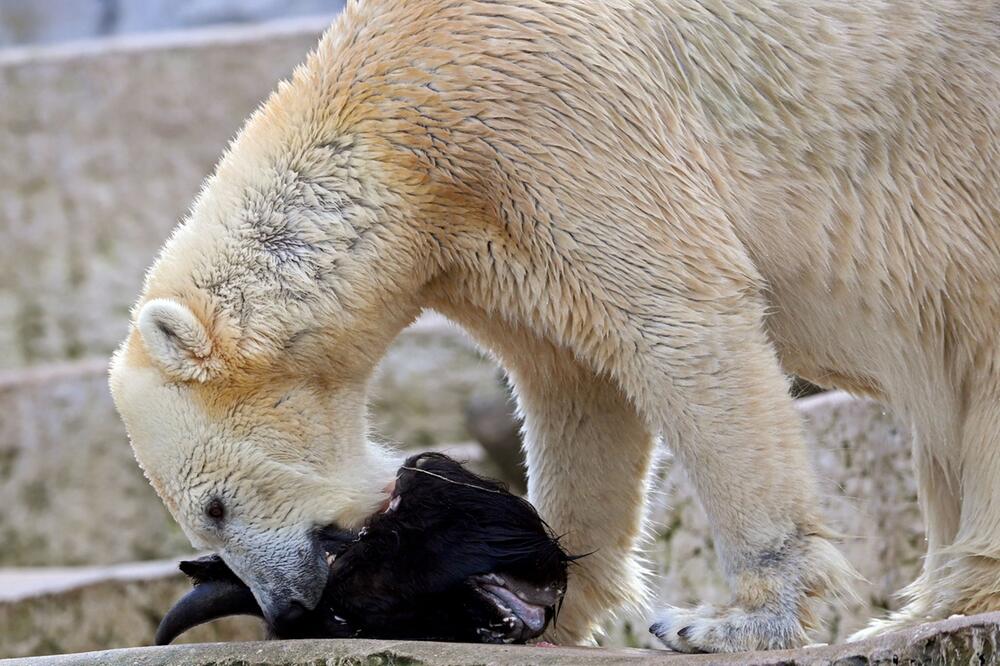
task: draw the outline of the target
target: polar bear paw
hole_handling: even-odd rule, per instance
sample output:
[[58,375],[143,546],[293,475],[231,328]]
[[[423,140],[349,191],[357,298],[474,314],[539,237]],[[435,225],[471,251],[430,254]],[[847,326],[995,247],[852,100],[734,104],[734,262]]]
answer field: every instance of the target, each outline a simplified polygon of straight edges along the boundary
[[668,607],[662,611],[649,629],[666,647],[677,652],[692,653],[722,653],[793,648],[807,644],[807,636],[798,618],[792,613],[763,609],[747,610],[736,607],[719,609],[709,606],[703,606],[696,609],[687,609]]

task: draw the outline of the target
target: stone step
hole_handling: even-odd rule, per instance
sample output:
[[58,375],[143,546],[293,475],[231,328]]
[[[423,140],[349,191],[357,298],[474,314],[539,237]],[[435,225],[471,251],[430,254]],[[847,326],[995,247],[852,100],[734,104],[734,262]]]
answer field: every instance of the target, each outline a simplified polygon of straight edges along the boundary
[[[178,570],[175,560],[101,567],[30,568],[0,571],[0,658],[75,652],[113,647],[150,645],[155,629],[166,610],[191,587],[189,582]],[[194,629],[182,637],[182,642],[206,642],[259,640],[263,638],[262,624],[256,619],[248,617],[227,618]]]
[[53,43],[168,30],[189,29],[194,26],[233,23],[257,23],[287,17],[324,14],[332,16],[344,6],[344,0],[230,0],[177,0],[163,1],[137,0],[45,0],[4,0],[0,5],[0,47],[21,44]]
[[110,666],[156,666],[170,664],[184,664],[190,666],[386,666],[394,664],[412,666],[470,666],[484,664],[499,666],[527,666],[538,664],[557,666],[664,664],[668,666],[707,665],[778,666],[921,665],[996,664],[1000,658],[1000,612],[968,617],[958,617],[851,644],[813,647],[796,650],[744,653],[729,655],[682,655],[664,651],[567,647],[546,647],[359,640],[314,640],[185,645],[125,649],[17,660],[25,666],[81,666],[95,664]]
[[177,560],[155,561],[106,566],[54,567],[8,567],[0,568],[0,603],[15,603],[38,597],[62,594],[97,583],[101,583],[113,581],[123,583],[138,581],[150,582],[166,578],[172,578],[178,575]]

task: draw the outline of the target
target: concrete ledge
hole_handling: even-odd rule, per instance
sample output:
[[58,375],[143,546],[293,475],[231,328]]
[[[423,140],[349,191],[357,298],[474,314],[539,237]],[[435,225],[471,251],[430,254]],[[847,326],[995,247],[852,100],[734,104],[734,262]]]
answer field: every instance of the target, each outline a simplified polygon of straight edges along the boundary
[[55,382],[72,381],[102,376],[107,372],[109,360],[105,358],[92,358],[84,360],[53,363],[30,367],[19,370],[0,370],[0,392],[36,388],[43,385]]
[[43,595],[51,595],[63,593],[92,584],[112,581],[120,583],[141,582],[152,582],[164,579],[178,578],[178,561],[172,560],[131,563],[108,566],[76,567],[32,567],[0,568],[0,603],[15,602]]
[[280,641],[137,648],[24,659],[17,662],[26,666],[74,666],[88,664],[102,664],[108,666],[155,666],[163,664],[184,664],[194,666],[332,666],[348,665],[467,666],[482,664],[501,666],[523,666],[542,663],[556,665],[586,664],[601,665],[660,663],[681,666],[692,664],[791,666],[885,664],[994,664],[999,657],[1000,612],[975,616],[954,618],[851,644],[805,648],[796,650],[719,655],[685,655],[653,650],[479,645],[359,640],[326,640]]
[[[176,563],[161,562],[103,568],[60,569],[52,572],[43,570],[9,571],[0,574],[0,586],[11,584],[0,600],[0,658],[79,652],[110,647],[150,645],[156,627],[164,612],[173,602],[190,589],[190,582],[176,569]],[[253,617],[232,617],[198,627],[181,638],[183,643],[261,640],[264,636],[261,623]]]
[[224,45],[241,45],[267,40],[298,37],[305,34],[318,36],[336,20],[336,14],[315,14],[310,16],[270,20],[251,24],[221,24],[110,36],[87,38],[56,43],[26,44],[4,47],[0,52],[0,67],[29,62],[74,61],[83,58],[101,58],[109,54],[136,53],[143,54],[150,51],[195,48],[212,48]]

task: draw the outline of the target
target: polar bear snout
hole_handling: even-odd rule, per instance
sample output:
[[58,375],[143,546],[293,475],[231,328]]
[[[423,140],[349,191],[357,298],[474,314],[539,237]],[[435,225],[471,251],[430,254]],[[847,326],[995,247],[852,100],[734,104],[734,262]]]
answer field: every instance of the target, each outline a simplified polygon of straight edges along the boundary
[[291,526],[276,530],[247,530],[243,533],[233,534],[220,551],[221,557],[243,583],[250,588],[269,627],[280,629],[295,625],[305,613],[315,608],[320,601],[328,579],[329,571],[320,541],[314,531],[297,526]]

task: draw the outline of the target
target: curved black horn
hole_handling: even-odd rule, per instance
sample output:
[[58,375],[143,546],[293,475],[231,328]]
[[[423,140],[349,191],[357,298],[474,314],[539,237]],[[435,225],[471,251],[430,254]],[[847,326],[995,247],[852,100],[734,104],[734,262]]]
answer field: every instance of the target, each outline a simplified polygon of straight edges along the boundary
[[156,645],[167,645],[184,632],[198,625],[223,617],[234,615],[251,615],[263,618],[263,613],[248,587],[231,580],[201,582],[175,604],[162,619],[156,631],[154,640]]

